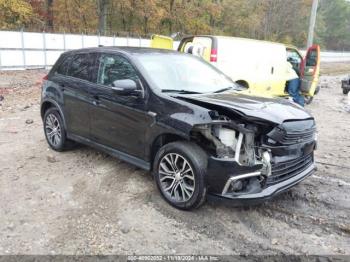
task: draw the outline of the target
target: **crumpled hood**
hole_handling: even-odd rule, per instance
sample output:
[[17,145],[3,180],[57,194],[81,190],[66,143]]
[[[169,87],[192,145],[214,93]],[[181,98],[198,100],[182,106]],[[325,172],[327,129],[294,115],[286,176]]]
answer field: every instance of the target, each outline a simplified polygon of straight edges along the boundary
[[188,95],[177,95],[177,97],[188,102],[196,104],[203,107],[213,105],[227,108],[246,116],[257,118],[280,124],[287,120],[300,120],[313,118],[312,116],[301,107],[285,99],[257,97],[240,94],[236,92],[224,92],[226,93],[214,94]]

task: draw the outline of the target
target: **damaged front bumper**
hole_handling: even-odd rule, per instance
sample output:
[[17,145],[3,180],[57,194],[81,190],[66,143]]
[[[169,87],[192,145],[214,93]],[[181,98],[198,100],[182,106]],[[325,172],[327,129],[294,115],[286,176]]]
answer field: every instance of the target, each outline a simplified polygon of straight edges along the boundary
[[263,189],[262,188],[260,192],[237,195],[239,194],[218,194],[212,193],[208,195],[208,200],[217,201],[227,200],[231,201],[235,201],[235,204],[239,203],[240,204],[257,204],[272,198],[281,193],[287,190],[300,182],[309,176],[312,175],[315,169],[315,165],[313,164],[306,169],[306,170],[295,176],[276,184]]
[[[263,165],[245,166],[240,164],[233,159],[222,159],[213,157],[209,157],[208,162],[207,177],[206,177],[208,188],[208,200],[228,200],[235,205],[244,204],[256,204],[271,198],[283,192],[292,187],[307,177],[313,174],[315,167],[313,152],[317,142],[313,142],[300,146],[295,146],[299,152],[299,156],[295,158],[287,160],[275,156],[275,162],[272,167],[272,174],[268,177],[264,176],[261,172]],[[275,153],[285,154],[286,147],[281,153],[275,148]],[[279,162],[277,159],[284,160]]]

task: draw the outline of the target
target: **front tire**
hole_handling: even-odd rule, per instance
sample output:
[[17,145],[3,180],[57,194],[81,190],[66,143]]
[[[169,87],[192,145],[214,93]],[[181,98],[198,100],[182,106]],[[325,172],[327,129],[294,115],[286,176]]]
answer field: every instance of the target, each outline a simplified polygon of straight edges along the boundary
[[57,108],[52,107],[47,110],[44,115],[43,122],[45,136],[48,143],[51,148],[56,151],[63,151],[68,147],[69,141],[67,141],[66,134],[62,118]]
[[349,90],[344,88],[343,90],[343,94],[346,95],[349,93]]
[[205,176],[207,165],[207,154],[197,145],[190,142],[173,142],[162,147],[158,152],[155,158],[153,170],[157,186],[163,198],[171,205],[182,210],[189,210],[197,208],[205,202],[207,189],[205,182]]

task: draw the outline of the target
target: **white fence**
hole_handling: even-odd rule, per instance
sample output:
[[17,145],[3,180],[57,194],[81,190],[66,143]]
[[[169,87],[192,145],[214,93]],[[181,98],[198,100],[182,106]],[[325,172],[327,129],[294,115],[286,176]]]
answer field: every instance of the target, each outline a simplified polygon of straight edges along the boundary
[[58,58],[61,53],[68,50],[90,47],[96,47],[100,45],[109,46],[125,46],[150,47],[150,40],[148,39],[135,38],[109,37],[94,35],[53,34],[49,33],[37,33],[5,31],[0,31],[0,69],[38,68],[39,67],[44,68],[52,66]]
[[[321,51],[321,62],[331,63],[336,62],[350,62],[350,52],[329,51],[328,51]],[[305,56],[306,52],[305,50],[301,50],[301,54]]]
[[[36,68],[44,68],[51,67],[55,62],[61,53],[68,50],[90,47],[96,47],[100,45],[109,46],[125,46],[150,47],[150,39],[133,38],[123,37],[109,37],[94,35],[86,35],[39,33],[32,33],[19,31],[0,31],[0,70]],[[350,62],[350,52],[321,52],[321,62]],[[177,48],[178,42],[175,42],[174,48]]]
[[321,62],[350,62],[350,52],[331,52],[327,51],[325,52],[321,52]]

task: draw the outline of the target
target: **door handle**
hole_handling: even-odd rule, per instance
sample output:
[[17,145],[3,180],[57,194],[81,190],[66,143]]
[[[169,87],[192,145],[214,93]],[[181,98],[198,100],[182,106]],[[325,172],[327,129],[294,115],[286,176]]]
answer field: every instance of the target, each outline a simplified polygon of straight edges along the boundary
[[100,101],[98,100],[100,100],[98,95],[93,95],[93,99],[92,104],[96,106],[99,105]]
[[63,91],[65,90],[65,85],[64,84],[60,84],[59,86],[62,92]]
[[157,113],[150,111],[148,111],[147,114],[152,117],[156,117],[157,115]]

